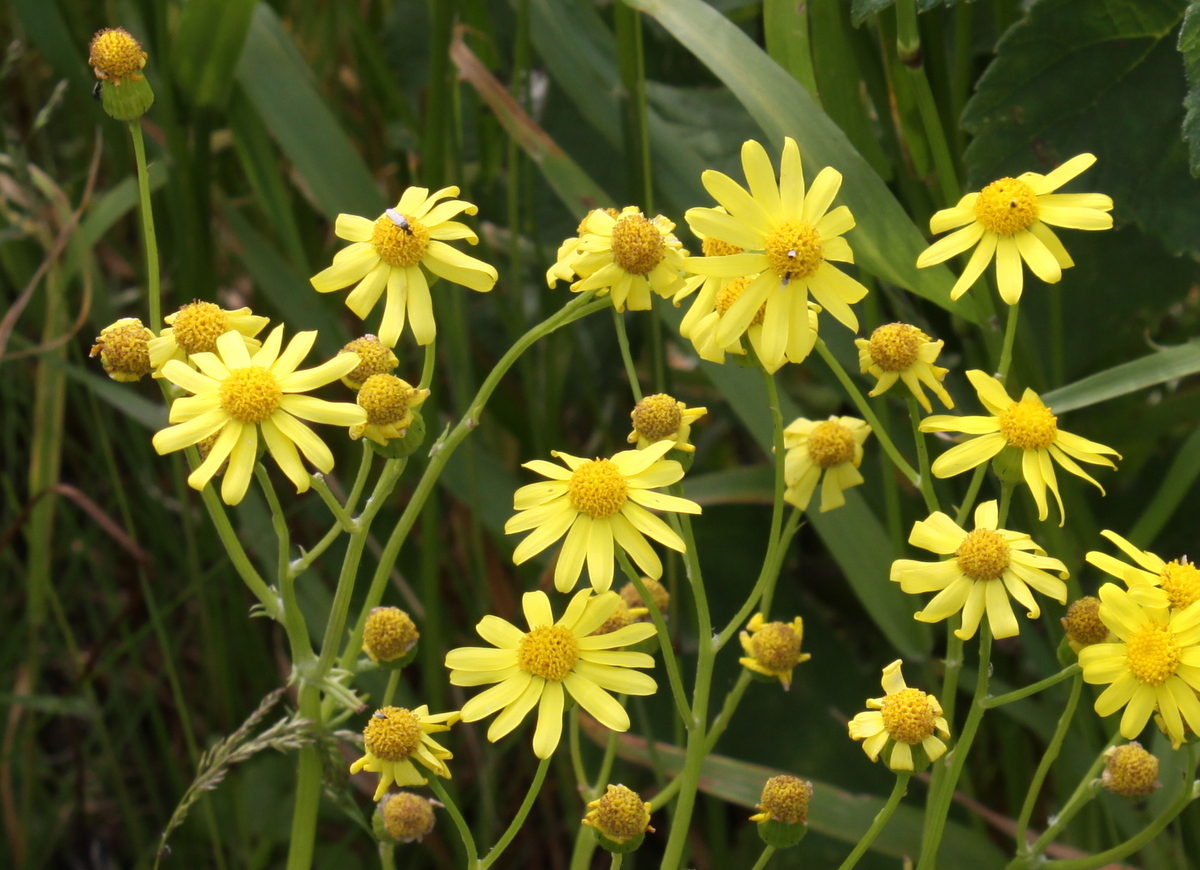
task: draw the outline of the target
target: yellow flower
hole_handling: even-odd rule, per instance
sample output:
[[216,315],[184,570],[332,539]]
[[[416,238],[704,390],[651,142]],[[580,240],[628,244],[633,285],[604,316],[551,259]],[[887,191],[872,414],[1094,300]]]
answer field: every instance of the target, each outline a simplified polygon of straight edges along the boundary
[[928,760],[933,762],[947,751],[943,740],[951,735],[938,700],[932,695],[907,686],[901,673],[902,661],[896,660],[884,668],[881,682],[886,697],[866,700],[869,711],[857,714],[849,724],[849,735],[854,741],[862,740],[864,752],[875,762],[888,745],[892,746],[884,761],[891,770],[904,772],[914,772],[913,747],[919,746]]
[[809,314],[808,294],[839,321],[856,332],[859,324],[849,305],[864,298],[867,288],[831,264],[835,262],[854,262],[851,247],[841,235],[854,227],[854,218],[846,206],[828,210],[840,188],[841,174],[827,166],[817,175],[806,195],[799,151],[793,139],[786,138],[778,184],[770,159],[762,145],[752,140],[742,147],[742,163],[749,191],[724,174],[711,170],[703,172],[702,183],[723,208],[691,208],[684,216],[694,230],[743,248],[742,253],[719,257],[691,257],[684,262],[687,269],[696,274],[735,278],[757,274],[721,319],[714,337],[715,345],[727,349],[752,325],[763,304],[761,361],[770,370],[778,369],[785,361],[802,362],[815,342]]
[[187,362],[192,354],[216,352],[218,337],[232,330],[241,335],[247,351],[253,354],[262,344],[255,336],[270,322],[267,317],[252,314],[248,307],[228,311],[213,303],[202,301],[194,301],[183,306],[176,312],[163,318],[168,327],[163,329],[159,336],[151,339],[148,347],[151,365],[156,378],[162,377],[162,369],[166,362],[173,359]]
[[1112,746],[1103,753],[1106,761],[1101,781],[1103,787],[1116,795],[1126,797],[1144,797],[1152,794],[1163,785],[1158,779],[1159,763],[1158,758],[1145,750],[1137,740],[1121,746]]
[[631,310],[651,310],[650,290],[665,298],[672,295],[682,286],[683,253],[681,244],[672,232],[676,224],[661,215],[648,220],[637,207],[630,206],[623,209],[616,218],[603,209],[592,210],[585,220],[585,230],[572,256],[571,268],[582,277],[570,286],[573,293],[599,289],[611,293],[614,308],[618,311]]
[[844,490],[865,482],[858,470],[863,458],[863,445],[871,433],[871,428],[863,421],[855,418],[831,416],[827,421],[813,421],[800,417],[784,429],[786,491],[784,497],[787,502],[803,510],[807,509],[815,488],[823,473],[820,513],[845,505]]
[[607,784],[605,795],[587,804],[588,811],[582,821],[583,825],[590,827],[607,839],[619,845],[656,830],[650,826],[651,804],[643,801],[637,793],[623,785]]
[[364,436],[381,445],[386,445],[389,440],[403,438],[415,417],[413,410],[423,404],[430,394],[429,389],[416,389],[405,381],[391,374],[373,374],[365,380],[357,395],[356,404],[367,412],[367,420],[351,426],[349,432],[351,439],[356,440]]
[[[564,240],[556,253],[556,261],[547,269],[546,278],[548,286],[553,289],[558,281],[572,282],[578,277],[586,277],[592,273],[585,265],[583,272],[577,272],[576,267],[584,252],[579,249],[579,243],[586,232],[588,220],[593,210],[586,214],[577,227],[577,235]],[[614,208],[599,209],[616,220],[622,213]]]
[[430,195],[426,188],[408,187],[394,209],[389,209],[374,221],[354,215],[339,214],[334,231],[338,237],[354,243],[334,256],[333,264],[309,280],[317,291],[325,293],[356,285],[346,298],[346,305],[359,317],[365,320],[386,288],[387,296],[379,337],[384,346],[394,347],[399,339],[407,316],[418,345],[427,345],[435,339],[436,327],[428,281],[421,267],[441,278],[483,293],[492,289],[499,277],[495,268],[448,245],[446,241],[462,239],[477,245],[479,237],[464,224],[449,219],[461,213],[476,214],[477,207],[462,200],[437,201],[458,195],[459,189],[452,185]]
[[1134,600],[1143,606],[1185,609],[1200,599],[1200,570],[1185,557],[1168,563],[1153,553],[1141,550],[1115,532],[1104,530],[1100,534],[1115,544],[1137,564],[1136,568],[1099,551],[1089,551],[1085,557],[1089,563],[1124,582]]
[[419,842],[433,830],[436,819],[432,808],[444,805],[411,792],[402,791],[384,795],[377,806],[384,831],[394,840],[402,843]]
[[684,473],[678,461],[661,459],[676,444],[666,439],[641,450],[621,451],[609,459],[587,460],[556,451],[551,454],[565,463],[566,468],[539,459],[523,465],[551,480],[519,487],[514,496],[514,508],[519,512],[504,525],[506,534],[535,530],[518,545],[512,559],[520,565],[566,535],[555,571],[555,586],[561,592],[570,592],[576,585],[586,559],[591,584],[598,593],[609,589],[613,578],[614,540],[648,576],[656,579],[662,576],[662,563],[644,536],[648,535],[678,552],[686,552],[683,540],[664,522],[645,508],[693,514],[700,514],[700,506],[689,500],[652,491],[679,481]]
[[100,356],[102,365],[108,375],[117,382],[135,382],[151,371],[149,344],[154,338],[153,332],[145,327],[138,318],[122,318],[102,329],[89,353],[89,357]]
[[[943,512],[934,512],[926,520],[915,523],[909,539],[911,545],[953,558],[931,563],[903,559],[892,562],[890,581],[899,582],[905,593],[939,592],[923,610],[914,615],[922,622],[939,622],[962,609],[962,626],[954,633],[964,641],[974,636],[985,610],[993,636],[999,638],[1016,636],[1020,630],[1009,600],[1009,594],[1026,608],[1030,618],[1039,618],[1040,609],[1029,587],[1062,603],[1066,603],[1068,570],[1060,560],[1050,557],[1027,534],[998,528],[998,503],[994,500],[979,504],[974,513],[975,529],[968,533]],[[1057,572],[1062,580],[1052,577],[1047,570]]]
[[878,381],[870,396],[880,396],[901,379],[927,413],[933,409],[922,388],[922,383],[929,387],[947,408],[954,408],[954,402],[941,383],[948,369],[934,365],[944,345],[944,341],[933,342],[929,336],[915,326],[902,323],[892,323],[876,328],[869,339],[855,339],[859,352],[860,372],[872,374]]
[[812,783],[791,775],[784,774],[769,778],[762,789],[759,804],[755,806],[760,812],[748,818],[760,825],[772,820],[788,825],[807,824],[809,807],[813,793]]
[[626,439],[628,443],[637,445],[637,449],[644,449],[662,440],[674,441],[674,448],[684,452],[695,452],[695,447],[688,442],[691,424],[708,412],[704,407],[687,408],[686,404],[664,393],[644,397],[636,404],[631,414],[633,430]]
[[141,81],[144,77],[140,71],[145,67],[148,55],[137,40],[123,28],[103,28],[95,34],[89,45],[89,64],[93,67],[96,78],[120,86],[125,78],[134,81]]
[[1095,710],[1101,716],[1108,716],[1125,707],[1120,724],[1120,732],[1127,740],[1137,737],[1156,710],[1161,714],[1163,727],[1176,748],[1185,740],[1184,721],[1194,733],[1200,733],[1200,612],[1200,601],[1182,610],[1167,611],[1162,608],[1141,606],[1124,590],[1109,582],[1100,588],[1100,618],[1118,638],[1120,642],[1094,644],[1078,653],[1084,681],[1091,684],[1110,684],[1095,702]]
[[967,471],[992,458],[1009,445],[1022,451],[1022,472],[1037,505],[1039,521],[1048,517],[1047,485],[1055,496],[1064,524],[1065,514],[1051,458],[1067,471],[1093,483],[1103,493],[1103,487],[1082,469],[1074,460],[1116,468],[1115,464],[1102,454],[1121,456],[1114,449],[1058,429],[1056,417],[1035,392],[1027,388],[1020,401],[1014,401],[997,379],[977,369],[966,372],[982,403],[992,416],[930,416],[920,423],[921,432],[960,432],[982,436],[958,445],[939,456],[932,466],[932,472],[936,477],[945,478]]
[[1070,604],[1061,622],[1065,632],[1068,645],[1077,654],[1085,647],[1096,643],[1115,642],[1116,638],[1103,623],[1099,616],[1100,600],[1093,596],[1083,596]]
[[523,594],[522,604],[529,631],[524,632],[497,616],[485,616],[476,627],[480,636],[497,649],[468,647],[449,651],[444,664],[451,669],[450,682],[461,687],[498,683],[470,700],[461,708],[463,722],[473,722],[500,711],[488,730],[488,739],[495,743],[513,730],[536,705],[539,712],[532,748],[539,759],[551,757],[560,740],[565,691],[604,726],[614,731],[627,731],[631,722],[623,707],[609,694],[650,695],[658,688],[651,676],[629,669],[654,667],[651,655],[618,649],[654,636],[654,626],[638,623],[601,636],[591,633],[609,618],[620,598],[614,591],[594,596],[589,588],[574,594],[563,616],[555,623],[548,596],[540,590]]
[[349,342],[342,348],[341,353],[357,353],[360,358],[360,364],[353,370],[341,379],[344,384],[354,390],[360,390],[367,379],[376,374],[390,374],[400,363],[392,349],[383,345],[374,334],[366,334]]
[[251,357],[241,332],[228,332],[216,339],[217,353],[196,353],[189,358],[199,371],[177,360],[169,360],[163,368],[163,377],[195,395],[175,400],[171,407],[168,421],[176,424],[156,433],[152,442],[159,455],[189,447],[219,432],[205,460],[189,475],[188,484],[202,490],[227,457],[230,463],[222,481],[221,496],[227,504],[238,504],[245,495],[257,457],[259,431],[276,462],[301,493],[309,489],[309,476],[297,454],[297,447],[321,472],[329,472],[334,466],[333,455],[323,441],[297,418],[343,427],[366,421],[366,412],[354,404],[329,402],[300,394],[338,379],[360,363],[356,354],[343,354],[313,369],[295,371],[316,341],[316,331],[298,332],[281,354],[283,326],[273,329],[261,349]]
[[457,711],[430,715],[426,704],[411,710],[392,706],[382,707],[372,715],[364,729],[364,756],[351,764],[350,773],[355,774],[363,770],[380,774],[380,780],[372,800],[380,800],[393,782],[401,787],[425,785],[427,780],[412,763],[417,762],[438,776],[449,779],[451,775],[445,761],[454,755],[431,738],[430,734],[447,731],[461,717]]
[[995,255],[998,291],[1009,306],[1020,300],[1023,284],[1022,258],[1042,281],[1056,284],[1061,278],[1061,270],[1075,264],[1050,226],[1087,230],[1104,230],[1112,227],[1112,199],[1104,194],[1057,194],[1053,192],[1091,166],[1097,158],[1085,153],[1070,159],[1046,175],[1025,172],[1018,178],[1001,178],[979,192],[966,194],[954,207],[938,211],[930,220],[930,230],[934,234],[958,227],[965,227],[931,245],[918,259],[917,266],[923,268],[940,263],[978,244],[967,266],[951,291],[951,299],[959,299],[978,279]]
[[747,624],[747,631],[741,631],[738,637],[746,657],[739,659],[739,663],[750,670],[768,677],[778,678],[784,690],[789,690],[794,666],[811,659],[811,654],[800,652],[803,636],[803,620],[796,616],[791,623],[777,622],[765,622],[762,613],[756,613]]

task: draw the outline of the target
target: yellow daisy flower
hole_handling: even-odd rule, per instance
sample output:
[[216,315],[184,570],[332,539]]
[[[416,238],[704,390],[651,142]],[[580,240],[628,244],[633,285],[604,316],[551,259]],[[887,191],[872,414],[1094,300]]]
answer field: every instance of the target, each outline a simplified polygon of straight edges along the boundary
[[395,206],[373,221],[363,217],[341,213],[336,220],[335,234],[353,244],[335,254],[332,265],[309,279],[316,291],[326,293],[356,285],[346,298],[346,305],[364,321],[386,288],[387,298],[378,339],[387,347],[396,346],[407,316],[418,345],[431,344],[437,333],[428,281],[421,267],[439,277],[480,292],[490,291],[498,280],[497,269],[450,246],[445,242],[464,238],[471,244],[479,243],[476,234],[464,224],[450,219],[461,213],[475,214],[478,207],[462,200],[437,201],[458,195],[459,188],[451,185],[430,195],[426,188],[409,187]]
[[866,700],[869,711],[857,714],[848,726],[849,735],[854,741],[863,740],[863,750],[873,762],[890,746],[885,762],[892,771],[912,773],[915,769],[913,747],[919,747],[928,761],[934,761],[944,754],[947,747],[943,741],[951,736],[941,706],[935,696],[907,686],[901,672],[902,660],[896,660],[884,668],[881,682],[885,697]]
[[664,393],[644,397],[636,404],[631,414],[633,430],[627,438],[627,443],[636,444],[638,449],[644,449],[662,440],[674,441],[674,448],[684,452],[695,452],[695,447],[688,442],[691,424],[708,412],[704,407],[687,408],[686,404]]
[[762,613],[756,613],[747,624],[746,631],[739,632],[739,641],[746,655],[738,662],[750,670],[764,676],[778,679],[785,691],[789,690],[794,666],[811,659],[811,654],[800,652],[803,636],[803,620],[796,616],[791,623],[765,621]]
[[[672,298],[673,305],[678,308],[684,299],[699,290],[695,304],[689,310],[681,323],[680,332],[687,338],[686,330],[707,311],[711,311],[720,287],[732,279],[724,277],[698,274],[685,277],[683,285]],[[721,257],[742,253],[744,249],[693,229],[693,234],[701,241],[701,252],[703,257]],[[723,208],[717,207],[717,211],[725,213]]]
[[1124,582],[1132,598],[1140,605],[1150,607],[1171,607],[1183,610],[1200,599],[1200,570],[1184,556],[1168,563],[1152,552],[1141,550],[1115,532],[1104,530],[1100,534],[1115,544],[1138,565],[1130,565],[1099,551],[1089,551],[1085,557],[1089,563]]
[[552,455],[565,463],[566,468],[538,459],[522,465],[551,480],[519,487],[514,496],[514,509],[519,512],[504,525],[506,534],[535,530],[516,547],[513,558],[518,566],[566,535],[555,571],[555,585],[559,592],[570,592],[576,585],[586,559],[590,581],[597,593],[607,591],[612,583],[615,541],[646,574],[657,580],[662,574],[662,564],[645,534],[682,554],[686,550],[683,540],[664,522],[645,508],[699,515],[702,508],[691,500],[651,491],[678,482],[684,474],[679,462],[662,458],[676,443],[665,439],[646,448],[619,452],[609,459],[588,460],[553,450]]
[[1121,456],[1114,449],[1058,429],[1056,417],[1035,392],[1027,388],[1020,401],[1014,401],[997,379],[977,369],[965,373],[977,391],[980,401],[992,416],[957,416],[940,415],[928,417],[919,424],[921,432],[960,432],[980,436],[952,448],[938,457],[930,469],[936,477],[945,478],[967,471],[994,457],[1008,445],[1023,452],[1022,472],[1037,505],[1039,521],[1048,517],[1048,506],[1045,493],[1048,486],[1055,496],[1063,523],[1066,518],[1051,458],[1067,471],[1092,483],[1104,493],[1103,487],[1082,469],[1074,460],[1116,468],[1115,464],[1102,454]]
[[[593,209],[586,214],[577,227],[577,235],[564,240],[557,251],[555,261],[546,272],[547,285],[552,290],[558,281],[573,282],[578,277],[586,277],[592,273],[586,265],[583,272],[577,271],[576,266],[585,252],[579,249],[579,243],[587,231],[587,224]],[[616,220],[622,213],[614,208],[598,209]]]
[[125,28],[103,28],[96,32],[89,45],[89,64],[93,67],[96,78],[102,81],[109,81],[119,87],[127,77],[130,81],[140,81],[145,78],[141,71],[145,66],[148,56],[138,41]]
[[1109,582],[1100,588],[1100,618],[1119,639],[1118,643],[1101,643],[1086,647],[1078,654],[1084,681],[1093,684],[1110,684],[1096,701],[1095,710],[1101,716],[1108,716],[1125,707],[1119,731],[1127,740],[1137,737],[1156,710],[1161,716],[1164,729],[1176,748],[1185,740],[1184,722],[1195,733],[1200,733],[1200,610],[1200,601],[1184,609],[1171,611],[1139,605],[1127,591]]
[[603,635],[591,633],[609,619],[620,598],[614,591],[594,596],[589,588],[575,593],[561,618],[555,623],[548,596],[540,590],[523,594],[522,606],[529,629],[526,633],[497,616],[485,616],[476,627],[480,636],[496,648],[460,648],[449,651],[445,659],[452,685],[471,686],[498,684],[467,701],[461,710],[463,722],[477,721],[499,711],[486,736],[494,743],[512,731],[536,705],[539,710],[532,748],[539,759],[551,757],[560,740],[565,697],[564,690],[590,714],[610,730],[625,732],[631,724],[626,711],[608,692],[630,695],[650,695],[658,688],[651,676],[629,669],[653,667],[653,658],[648,654],[618,649],[647,639],[655,634],[654,626],[639,622]]
[[632,310],[651,310],[651,290],[664,298],[673,295],[683,284],[683,247],[672,231],[676,225],[661,214],[650,220],[636,207],[630,206],[623,209],[616,218],[601,208],[590,212],[585,221],[585,230],[574,252],[571,267],[581,278],[570,286],[573,293],[598,289],[611,293],[614,307],[617,311]]
[[714,338],[717,346],[727,348],[750,327],[764,303],[761,360],[770,371],[779,368],[785,359],[802,362],[814,343],[807,299],[810,291],[819,304],[848,328],[857,331],[859,322],[849,306],[866,296],[867,288],[831,264],[835,262],[853,263],[852,249],[842,236],[856,224],[847,206],[828,210],[840,188],[841,174],[829,166],[820,171],[806,194],[799,150],[793,139],[786,138],[778,184],[770,159],[762,145],[752,139],[742,147],[742,164],[750,191],[713,169],[703,172],[702,183],[723,208],[692,208],[684,215],[692,229],[744,248],[743,253],[720,257],[691,257],[684,264],[691,273],[733,278],[757,274],[721,319]]
[[917,327],[903,323],[891,323],[876,328],[869,339],[856,339],[861,373],[869,373],[877,379],[877,386],[868,394],[873,397],[883,394],[901,379],[928,414],[933,409],[925,394],[921,384],[928,386],[946,407],[952,409],[955,404],[941,383],[949,369],[934,365],[944,345],[944,341],[934,341]]
[[252,314],[248,307],[228,311],[211,302],[194,301],[183,306],[176,312],[163,318],[168,327],[162,330],[159,336],[150,339],[148,347],[151,365],[156,378],[162,377],[162,367],[171,359],[187,362],[192,353],[215,353],[217,339],[227,332],[234,331],[241,335],[247,351],[252,353],[262,345],[255,336],[269,323],[268,317]]
[[423,404],[430,394],[429,389],[418,389],[394,375],[381,373],[369,376],[363,383],[356,397],[356,404],[367,412],[367,421],[350,426],[349,434],[352,440],[357,440],[363,436],[385,447],[389,440],[403,438],[415,418],[414,409]]
[[803,510],[807,509],[813,493],[823,473],[820,513],[845,505],[844,490],[862,484],[864,480],[858,469],[863,459],[863,445],[871,433],[871,428],[861,419],[831,416],[827,421],[813,421],[800,417],[784,429],[786,491],[784,497],[787,502]]
[[281,353],[283,325],[275,328],[252,358],[240,332],[227,332],[216,340],[217,353],[196,353],[189,358],[199,371],[177,360],[169,360],[163,368],[163,377],[195,395],[175,400],[170,407],[169,422],[176,424],[156,433],[152,442],[159,455],[185,448],[219,433],[206,458],[189,476],[188,484],[202,490],[225,460],[230,463],[222,481],[221,498],[228,504],[238,504],[246,493],[257,457],[259,431],[276,462],[301,493],[309,489],[309,476],[297,452],[297,448],[323,473],[333,469],[334,457],[323,441],[297,418],[325,424],[347,426],[365,422],[368,413],[353,403],[335,403],[299,394],[340,379],[360,363],[357,354],[342,354],[314,369],[296,370],[315,342],[317,331],[298,332]]
[[374,713],[363,730],[365,755],[351,764],[350,773],[355,774],[363,770],[380,774],[380,780],[372,800],[379,801],[393,783],[402,787],[426,785],[427,780],[417,769],[413,762],[417,762],[438,776],[448,779],[452,776],[445,762],[454,756],[428,735],[447,731],[461,717],[457,711],[430,715],[426,704],[411,710],[393,706],[383,707]]
[[[998,507],[995,499],[978,505],[974,513],[975,529],[968,533],[944,513],[936,511],[925,520],[916,522],[908,540],[911,545],[953,558],[931,563],[904,559],[893,561],[889,580],[899,583],[905,593],[939,592],[923,610],[914,615],[917,620],[933,624],[962,610],[962,626],[954,634],[966,641],[974,636],[985,610],[993,636],[999,639],[1019,635],[1019,626],[1009,600],[1009,594],[1026,608],[1031,619],[1040,617],[1040,608],[1028,587],[1065,604],[1068,590],[1064,582],[1070,575],[1062,561],[1048,556],[1027,534],[998,528]],[[1061,579],[1050,576],[1047,571],[1055,571]]]
[[977,192],[964,195],[955,207],[938,211],[930,220],[930,231],[935,234],[959,227],[965,227],[933,244],[916,260],[919,268],[935,265],[978,245],[951,292],[951,300],[959,299],[977,280],[995,256],[997,284],[1002,299],[1011,306],[1019,301],[1023,286],[1022,260],[1045,283],[1058,283],[1062,270],[1075,264],[1050,226],[1087,230],[1103,230],[1112,228],[1112,198],[1102,194],[1056,194],[1052,193],[1091,166],[1097,158],[1085,153],[1072,158],[1045,175],[1028,172],[1017,178],[1001,178]]

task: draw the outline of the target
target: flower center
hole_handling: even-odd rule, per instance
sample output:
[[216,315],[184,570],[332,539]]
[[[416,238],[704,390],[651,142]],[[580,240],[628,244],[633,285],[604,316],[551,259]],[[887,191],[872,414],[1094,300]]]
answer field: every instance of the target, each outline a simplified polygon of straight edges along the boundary
[[606,519],[618,513],[625,503],[628,489],[627,480],[614,463],[607,459],[599,459],[585,463],[573,472],[567,487],[571,506],[595,519]]
[[372,609],[365,623],[363,637],[363,648],[374,661],[391,661],[405,655],[418,641],[420,634],[410,616],[401,609],[394,607],[377,607]]
[[[720,316],[724,316],[750,283],[751,278],[740,278],[727,281],[719,290],[714,304],[714,308]],[[761,324],[765,314],[766,303],[759,308],[752,322],[754,324]]]
[[215,352],[217,339],[228,330],[226,312],[214,303],[197,301],[181,307],[175,315],[171,325],[176,344],[189,355],[202,352]]
[[635,407],[632,416],[635,430],[650,441],[655,442],[665,439],[679,431],[682,419],[679,403],[671,396],[662,393],[644,397]]
[[380,811],[384,828],[391,837],[402,842],[419,841],[433,830],[435,823],[435,817],[432,806],[429,800],[414,793],[402,791],[386,795],[380,806]]
[[102,330],[90,352],[91,358],[99,354],[106,372],[117,381],[135,381],[152,370],[147,341],[155,336],[136,318],[124,318]]
[[765,625],[751,637],[751,643],[755,659],[766,668],[775,671],[785,671],[791,669],[798,663],[801,644],[801,640],[791,626],[782,622],[772,622]]
[[221,408],[233,418],[243,423],[256,424],[266,420],[279,407],[283,394],[277,379],[268,371],[257,365],[232,370],[228,378],[221,382],[219,392]]
[[652,222],[643,216],[635,214],[629,214],[619,219],[612,229],[611,244],[615,264],[628,273],[645,276],[661,262],[665,254],[665,245],[662,234]]
[[1028,398],[1014,403],[1002,411],[998,417],[999,432],[1009,443],[1024,450],[1037,449],[1044,449],[1055,443],[1057,436],[1056,416],[1037,398]]
[[812,784],[792,775],[781,775],[770,778],[765,785],[761,794],[759,808],[774,820],[789,824],[806,822],[809,805],[812,794]]
[[903,323],[893,323],[879,327],[873,332],[869,341],[868,351],[873,361],[885,371],[896,372],[908,370],[917,362],[920,347],[929,340],[928,336],[914,326]]
[[367,334],[346,344],[340,353],[357,353],[361,359],[358,366],[341,379],[353,389],[360,389],[365,381],[372,375],[389,373],[398,366],[398,360],[393,351],[382,344],[375,335]]
[[578,659],[579,649],[578,641],[570,630],[562,626],[549,626],[531,629],[522,639],[517,650],[517,664],[522,670],[547,680],[560,681],[570,672]]
[[399,215],[403,223],[398,223],[386,213],[375,222],[371,241],[377,253],[383,261],[394,267],[406,267],[415,265],[421,261],[425,253],[430,237],[430,231],[418,219],[405,215]]
[[907,688],[883,698],[880,712],[886,729],[890,736],[897,741],[911,745],[916,745],[933,734],[937,717],[926,693],[914,688]]
[[1084,646],[1103,642],[1108,636],[1109,629],[1101,620],[1099,614],[1100,600],[1093,596],[1084,596],[1072,602],[1062,620],[1063,625],[1069,639]]
[[367,412],[369,424],[383,426],[399,422],[409,413],[409,399],[412,389],[405,381],[391,374],[373,374],[365,380],[357,396],[357,404]]
[[705,257],[727,256],[743,252],[743,248],[712,237],[706,237],[702,240],[701,247],[702,252]]
[[1010,236],[1027,229],[1038,218],[1037,195],[1028,183],[1014,178],[1002,178],[986,186],[980,193],[974,206],[975,216],[986,230],[1004,236]]
[[622,785],[613,785],[607,785],[606,793],[595,803],[594,808],[589,814],[590,824],[608,839],[618,843],[623,843],[646,832],[650,817],[646,805],[637,793]]
[[364,730],[364,745],[367,752],[384,761],[399,762],[407,760],[416,750],[420,744],[422,730],[419,719],[407,709],[390,706],[378,710],[370,719]]
[[830,420],[818,424],[810,433],[807,440],[808,452],[813,461],[824,470],[854,460],[856,443],[851,430],[836,421]]
[[1168,628],[1157,625],[1151,625],[1137,631],[1130,636],[1126,644],[1127,665],[1133,676],[1143,683],[1152,686],[1159,686],[1174,674],[1180,662],[1181,654],[1180,644],[1174,634]]
[[969,533],[955,553],[960,570],[970,579],[978,581],[989,581],[999,579],[1010,561],[1010,547],[1003,537],[996,531],[985,529],[977,529]]
[[137,72],[145,66],[147,56],[136,39],[122,28],[112,28],[98,31],[91,42],[90,49],[89,64],[93,66],[101,78],[112,78],[118,80],[122,77]]
[[1160,574],[1160,584],[1168,596],[1174,608],[1183,609],[1200,599],[1200,570],[1185,557],[1167,564]]
[[794,220],[785,222],[766,236],[764,244],[764,251],[774,272],[782,278],[789,279],[795,278],[804,279],[814,274],[823,262],[821,238],[815,227],[807,222]]

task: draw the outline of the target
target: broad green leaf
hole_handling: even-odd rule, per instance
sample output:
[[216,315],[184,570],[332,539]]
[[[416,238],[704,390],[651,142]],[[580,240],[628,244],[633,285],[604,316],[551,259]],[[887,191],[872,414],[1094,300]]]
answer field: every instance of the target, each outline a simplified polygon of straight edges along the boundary
[[1178,49],[1183,57],[1188,85],[1188,90],[1184,103],[1186,111],[1183,127],[1183,138],[1189,144],[1190,162],[1190,169],[1194,177],[1200,174],[1200,2],[1193,1],[1188,7],[1178,42]]
[[[963,126],[976,136],[966,153],[972,184],[976,188],[999,177],[1030,171],[1044,172],[1079,153],[1092,152],[1100,159],[1070,189],[1105,192],[1113,197],[1117,222],[1131,220],[1163,240],[1170,250],[1200,253],[1200,233],[1196,232],[1195,216],[1200,210],[1200,183],[1189,174],[1186,146],[1179,139],[1186,85],[1172,35],[1186,11],[1185,0],[1041,0],[999,41],[996,58],[986,71],[964,113]],[[1064,241],[1069,251],[1071,231],[1064,231]]]
[[1192,341],[1185,344],[1151,354],[1097,373],[1043,395],[1042,400],[1058,414],[1095,404],[1200,371],[1200,341]]
[[968,295],[955,304],[948,301],[953,279],[949,270],[942,266],[918,270],[914,262],[928,244],[886,185],[833,121],[817,105],[810,94],[732,22],[700,0],[632,0],[634,5],[651,15],[695,55],[738,97],[778,151],[788,135],[796,140],[810,172],[829,165],[843,173],[843,184],[837,201],[848,205],[858,224],[848,237],[859,263],[871,273],[887,281],[906,288],[974,322],[983,322],[978,300]]
[[183,7],[171,54],[176,80],[180,88],[196,107],[222,107],[228,101],[234,79],[230,72],[237,67],[257,0],[189,0]]
[[383,212],[385,202],[366,165],[315,86],[312,74],[292,39],[269,4],[261,3],[256,7],[237,70],[237,80],[303,181],[307,193],[317,208],[332,221],[340,212],[373,217]]

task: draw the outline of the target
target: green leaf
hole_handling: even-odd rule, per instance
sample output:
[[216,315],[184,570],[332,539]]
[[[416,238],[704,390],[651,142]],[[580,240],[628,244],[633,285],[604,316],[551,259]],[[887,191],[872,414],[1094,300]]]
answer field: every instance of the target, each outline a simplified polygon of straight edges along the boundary
[[1041,398],[1057,414],[1085,407],[1192,374],[1200,371],[1200,339],[1154,353],[1091,375],[1073,383],[1046,393]]
[[1129,540],[1138,546],[1149,547],[1172,517],[1200,475],[1200,428],[1196,428],[1182,444],[1158,491],[1129,534]]
[[1200,183],[1189,174],[1186,146],[1179,139],[1186,85],[1171,35],[1184,16],[1185,0],[1041,0],[999,41],[996,58],[979,81],[976,93],[964,111],[963,126],[976,136],[966,153],[972,185],[977,188],[997,178],[1027,171],[1045,171],[1079,153],[1090,152],[1100,158],[1073,189],[1105,192],[1114,198],[1116,221],[1131,220],[1162,239],[1170,250],[1200,253],[1200,234],[1195,233],[1195,216],[1200,210]]
[[[894,5],[897,0],[852,0],[851,11],[853,24],[857,27],[867,18]],[[919,12],[925,12],[940,6],[951,7],[961,0],[917,0],[917,7]]]
[[234,79],[234,71],[241,55],[257,0],[190,0],[183,7],[171,54],[176,81],[196,107],[222,107],[228,102]]
[[654,17],[715,74],[733,92],[757,122],[778,151],[788,135],[796,140],[810,172],[831,165],[845,176],[838,201],[849,206],[858,224],[848,237],[858,261],[869,272],[889,282],[908,289],[978,324],[983,321],[979,300],[968,295],[955,304],[949,301],[952,274],[943,266],[918,271],[914,262],[928,243],[871,165],[859,154],[838,126],[820,109],[810,94],[740,29],[701,0],[632,0],[633,4]]
[[1184,103],[1186,112],[1183,125],[1183,137],[1189,146],[1191,173],[1195,176],[1200,175],[1200,2],[1193,1],[1189,6],[1185,16],[1177,47],[1183,57],[1188,85],[1188,91]]

